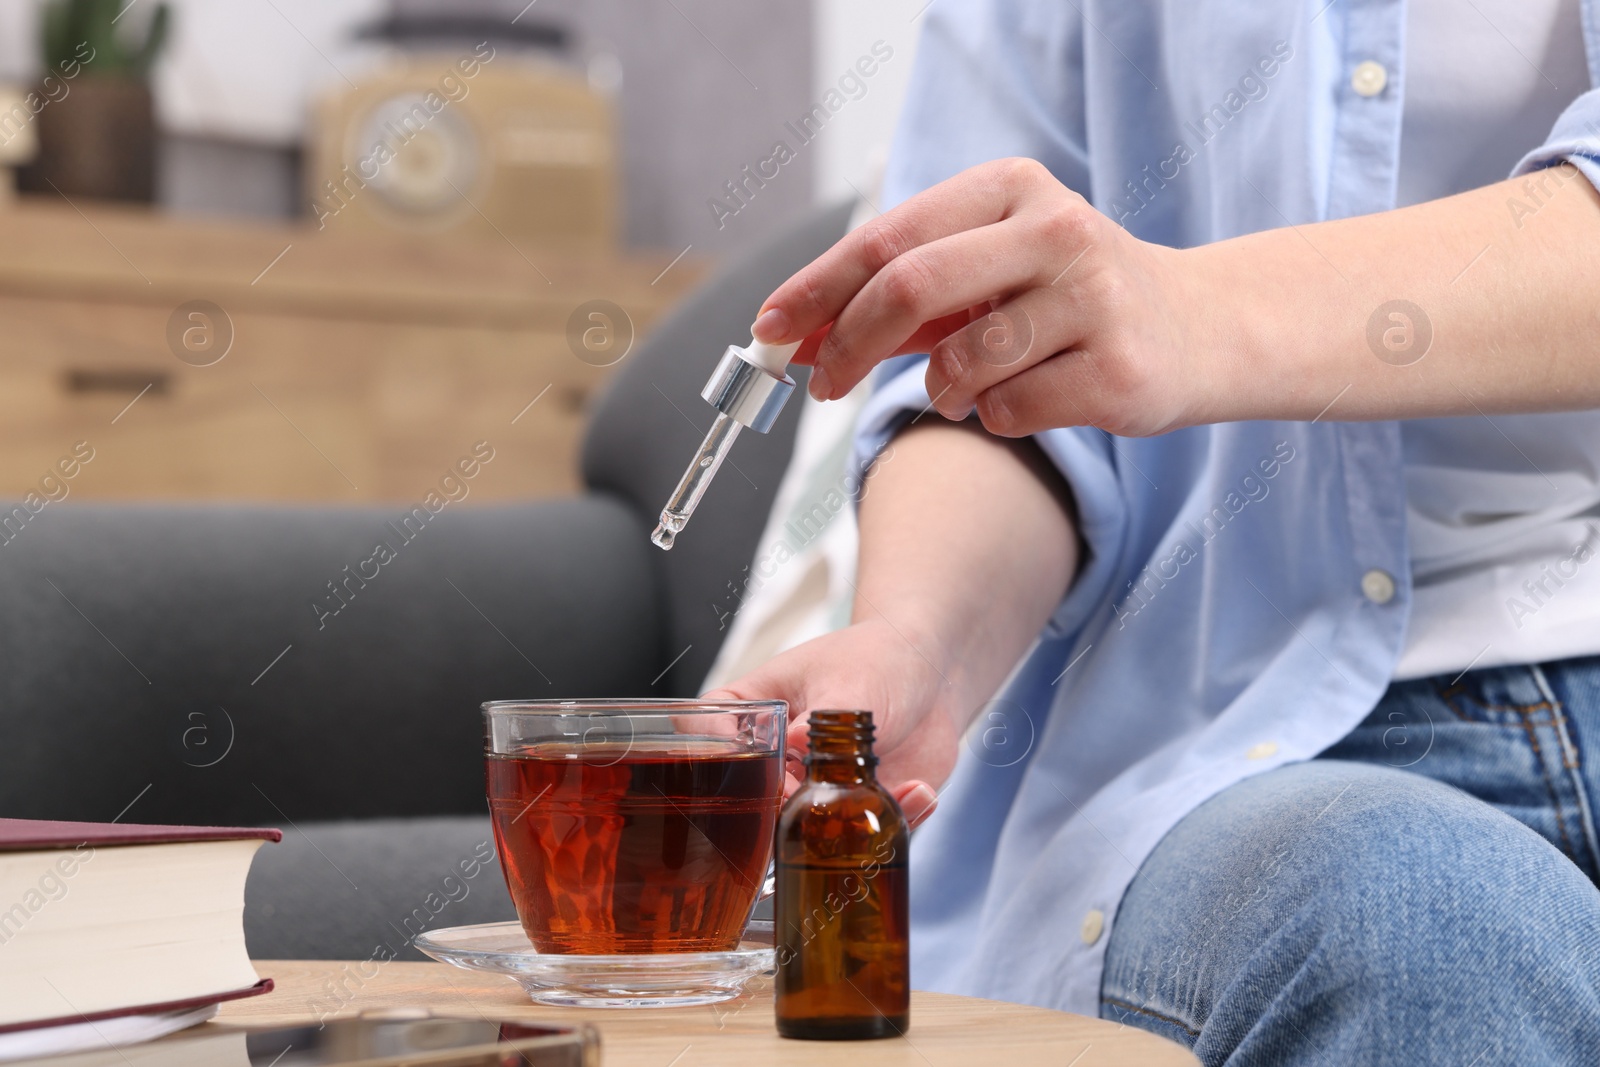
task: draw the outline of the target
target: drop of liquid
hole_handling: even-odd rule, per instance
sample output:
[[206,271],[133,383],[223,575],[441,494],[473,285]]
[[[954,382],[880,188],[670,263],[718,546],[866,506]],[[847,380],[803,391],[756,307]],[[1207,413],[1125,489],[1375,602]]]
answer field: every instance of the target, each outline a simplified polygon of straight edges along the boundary
[[665,551],[670,551],[674,545],[675,533],[662,525],[657,525],[650,538],[653,544]]

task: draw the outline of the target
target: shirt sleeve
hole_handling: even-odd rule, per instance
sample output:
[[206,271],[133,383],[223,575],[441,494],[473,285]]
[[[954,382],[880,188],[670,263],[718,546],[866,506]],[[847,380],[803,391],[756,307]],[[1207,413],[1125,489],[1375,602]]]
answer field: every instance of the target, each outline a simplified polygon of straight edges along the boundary
[[[896,132],[885,178],[885,209],[976,164],[1019,155],[1043,162],[1062,183],[1090,199],[1083,75],[1082,18],[1076,5],[1027,3],[1020,0],[941,0],[928,8],[906,102]],[[1128,507],[1117,476],[1116,455],[1108,435],[1091,427],[1050,430],[1034,437],[1067,481],[1076,501],[1080,534],[1088,550],[1076,581],[1046,630],[1046,637],[1072,632],[1107,596],[1127,525]],[[862,471],[875,460],[892,463],[891,437],[920,417],[937,419],[925,386],[926,356],[906,356],[883,363],[874,376],[876,388],[856,425],[855,470]]]
[[1522,159],[1511,175],[1515,177],[1564,163],[1572,163],[1593,185],[1600,190],[1600,87],[1583,93],[1560,115],[1545,143]]

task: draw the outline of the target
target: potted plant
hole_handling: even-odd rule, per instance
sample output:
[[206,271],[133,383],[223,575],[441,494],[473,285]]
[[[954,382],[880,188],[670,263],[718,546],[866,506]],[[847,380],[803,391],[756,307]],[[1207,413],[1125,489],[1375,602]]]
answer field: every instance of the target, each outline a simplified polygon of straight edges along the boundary
[[149,73],[165,42],[170,22],[170,7],[159,3],[141,22],[127,16],[126,0],[48,0],[41,9],[43,76],[35,96],[39,152],[34,162],[20,174],[22,187],[34,191],[119,200],[151,202],[154,194],[156,132]]

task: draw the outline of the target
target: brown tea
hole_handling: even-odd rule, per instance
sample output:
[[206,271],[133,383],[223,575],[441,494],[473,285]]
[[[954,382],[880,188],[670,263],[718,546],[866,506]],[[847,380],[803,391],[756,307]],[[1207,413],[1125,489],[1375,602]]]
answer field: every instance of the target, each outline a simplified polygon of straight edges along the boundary
[[767,869],[782,786],[782,768],[778,753],[752,753],[710,742],[693,750],[638,751],[619,745],[549,745],[487,758],[488,793],[497,843],[511,896],[526,934],[540,952],[590,954],[721,951],[736,947]]

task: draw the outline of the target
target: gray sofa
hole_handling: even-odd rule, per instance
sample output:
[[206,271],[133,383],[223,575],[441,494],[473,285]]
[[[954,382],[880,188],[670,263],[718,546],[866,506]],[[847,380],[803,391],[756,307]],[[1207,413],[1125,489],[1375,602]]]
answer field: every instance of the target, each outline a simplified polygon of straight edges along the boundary
[[479,702],[497,698],[692,694],[719,648],[730,589],[750,560],[793,443],[796,403],[769,436],[747,435],[670,555],[647,542],[655,517],[712,417],[697,393],[723,347],[743,340],[762,297],[845,232],[848,204],[815,215],[718,273],[627,358],[592,415],[583,450],[584,495],[511,506],[452,506],[437,516],[335,615],[320,619],[310,603],[362,558],[404,507],[299,507],[52,504],[0,548],[0,812],[12,817],[281,826],[285,839],[259,853],[246,894],[246,930],[256,958],[363,958],[401,952],[417,929],[514,917],[496,864],[476,863],[492,845],[483,800]]

